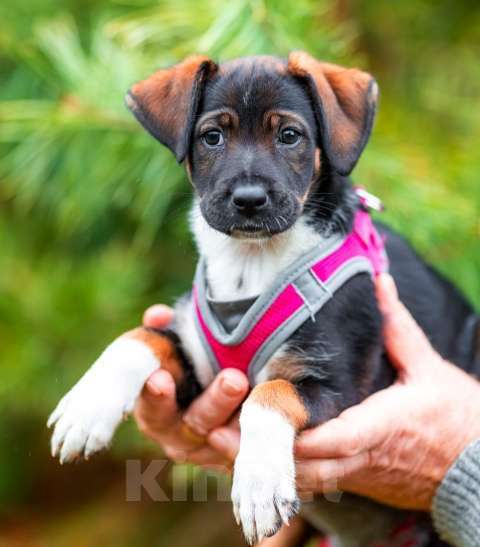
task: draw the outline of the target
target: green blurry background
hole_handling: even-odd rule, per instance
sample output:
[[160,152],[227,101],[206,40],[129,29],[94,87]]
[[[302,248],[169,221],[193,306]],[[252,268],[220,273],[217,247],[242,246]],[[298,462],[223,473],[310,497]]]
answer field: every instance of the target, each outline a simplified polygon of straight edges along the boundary
[[354,175],[355,180],[382,197],[387,207],[385,217],[480,306],[480,61],[480,8],[477,0],[405,0],[401,2],[302,0],[292,2],[269,0],[5,0],[0,7],[0,546],[77,546],[209,545],[242,544],[232,526],[229,504],[162,504],[125,502],[124,460],[128,457],[151,457],[159,452],[140,437],[131,423],[123,426],[111,452],[83,465],[61,467],[50,459],[45,421],[54,404],[116,334],[138,323],[143,309],[152,302],[171,302],[189,286],[196,256],[185,222],[191,193],[183,172],[166,152],[134,122],[122,103],[129,84],[193,52],[207,53],[219,60],[255,53],[287,54],[291,49],[304,49],[321,58],[370,70],[380,83],[381,101],[374,135]]

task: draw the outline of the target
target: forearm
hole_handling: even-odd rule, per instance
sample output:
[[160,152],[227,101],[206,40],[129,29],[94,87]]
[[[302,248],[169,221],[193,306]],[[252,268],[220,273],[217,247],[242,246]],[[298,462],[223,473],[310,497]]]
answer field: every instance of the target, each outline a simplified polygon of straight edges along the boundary
[[432,512],[435,528],[442,538],[457,547],[480,547],[480,439],[468,446],[449,470],[437,491],[432,506]]

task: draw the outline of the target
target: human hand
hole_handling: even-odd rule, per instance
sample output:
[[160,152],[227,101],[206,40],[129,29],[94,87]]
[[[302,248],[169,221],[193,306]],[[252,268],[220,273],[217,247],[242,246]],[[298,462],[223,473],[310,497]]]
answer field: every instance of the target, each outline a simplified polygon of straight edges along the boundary
[[480,436],[480,384],[460,369],[442,359],[434,350],[424,334],[398,298],[393,279],[388,275],[381,275],[376,284],[378,302],[384,316],[384,334],[386,349],[392,363],[398,371],[398,378],[394,385],[373,395],[360,404],[346,410],[338,417],[318,427],[301,433],[296,445],[298,486],[300,490],[312,492],[324,491],[326,485],[337,484],[336,488],[372,498],[380,502],[407,509],[429,510],[436,491],[449,468],[468,444]]
[[[135,418],[140,431],[160,445],[168,457],[177,462],[189,462],[207,467],[214,466],[224,466],[230,468],[232,460],[216,450],[209,442],[209,435],[211,431],[220,426],[230,434],[239,437],[238,421],[234,415],[248,392],[249,386],[247,376],[234,369],[227,369],[218,374],[212,383],[190,406],[184,414],[179,411],[176,403],[175,384],[171,375],[166,371],[159,369],[150,376],[137,403],[134,413]],[[146,310],[143,320],[145,326],[160,328],[168,326],[173,318],[173,310],[164,305],[155,305]]]

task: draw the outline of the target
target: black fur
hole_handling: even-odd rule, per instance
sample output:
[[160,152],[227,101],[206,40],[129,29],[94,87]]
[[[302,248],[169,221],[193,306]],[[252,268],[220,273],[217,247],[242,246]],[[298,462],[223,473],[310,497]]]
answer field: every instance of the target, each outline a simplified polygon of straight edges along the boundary
[[[278,199],[256,222],[268,227],[271,233],[279,231],[269,216],[286,215],[289,227],[296,219],[300,211],[289,206],[307,187],[314,171],[312,150],[318,141],[323,142],[322,127],[316,125],[312,105],[300,83],[289,77],[273,73],[262,65],[250,72],[238,69],[225,78],[219,75],[206,86],[202,108],[203,112],[228,106],[238,112],[244,130],[238,136],[234,151],[227,151],[213,159],[209,158],[207,171],[197,168],[197,162],[202,162],[202,145],[197,138],[192,150],[192,177],[202,199],[204,216],[214,227],[227,233],[240,221],[227,212],[231,188],[237,183],[259,179]],[[315,322],[307,321],[289,340],[290,353],[304,364],[302,376],[295,382],[309,412],[311,427],[337,415],[344,409],[359,402],[371,393],[392,383],[395,377],[394,372],[383,354],[381,342],[381,317],[376,304],[372,280],[366,275],[358,275],[349,281],[319,313]],[[465,328],[474,311],[457,290],[422,260],[401,237],[385,226],[379,224],[378,229],[385,235],[391,271],[397,285],[400,296],[439,353],[468,371],[480,371],[480,366],[472,361],[473,350],[465,350]],[[303,212],[315,229],[325,234],[350,231],[357,202],[349,179],[340,175],[329,166],[328,160],[323,163],[320,177],[313,182]],[[258,146],[250,173],[245,172],[243,159],[249,146],[262,138],[259,134],[259,114],[272,108],[291,110],[301,116],[310,127],[306,135],[309,145],[299,159],[286,158],[272,147],[267,155]],[[427,520],[423,525],[431,534],[431,545],[442,545]],[[245,105],[242,100],[245,93],[254,94],[255,100]],[[303,163],[300,173],[291,166],[296,160]],[[281,191],[293,198],[280,200]]]
[[[350,180],[337,172],[322,148],[320,170],[315,166],[315,151],[325,145],[325,127],[318,123],[318,106],[312,96],[311,83],[299,80],[264,59],[257,62],[249,60],[224,67],[206,83],[196,116],[197,122],[190,145],[189,158],[192,179],[201,201],[201,209],[205,218],[214,228],[228,234],[261,230],[271,235],[286,230],[303,214],[314,228],[325,235],[337,232],[347,233],[351,230],[355,209],[358,205]],[[359,402],[373,392],[391,384],[396,376],[383,354],[381,335],[382,319],[376,303],[372,279],[361,273],[345,284],[319,313],[315,322],[307,321],[290,339],[288,352],[304,366],[295,383],[310,414],[310,425],[314,425],[338,415],[342,410]],[[472,308],[455,287],[424,262],[401,237],[380,223],[377,228],[385,235],[391,273],[397,285],[400,297],[440,354],[470,373],[480,373],[478,319]],[[266,130],[262,123],[263,115],[270,110],[288,111],[301,120],[302,142],[297,147],[287,148],[279,145],[275,138],[275,131]],[[261,184],[269,195],[269,205],[252,218],[244,218],[231,205],[232,190],[239,184]],[[213,149],[206,146],[203,140],[205,114],[219,110],[235,110],[237,118],[221,122],[216,117],[212,125],[225,133],[225,145]],[[167,336],[174,341],[185,366],[186,380],[178,389],[180,405],[185,406],[201,391],[192,367],[182,350],[180,340],[172,331]],[[442,545],[427,522],[424,528],[430,533],[431,545]],[[360,143],[362,148],[369,135],[373,113]]]

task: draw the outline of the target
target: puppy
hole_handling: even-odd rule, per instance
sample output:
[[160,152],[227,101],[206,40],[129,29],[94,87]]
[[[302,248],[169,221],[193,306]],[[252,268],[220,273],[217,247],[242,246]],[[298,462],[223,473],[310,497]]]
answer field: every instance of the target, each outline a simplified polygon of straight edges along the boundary
[[[394,380],[394,373],[382,352],[381,319],[374,295],[372,274],[388,267],[383,245],[402,299],[441,355],[473,373],[479,326],[470,306],[453,286],[424,264],[401,238],[384,226],[373,226],[365,210],[365,195],[359,197],[348,178],[369,137],[377,103],[377,84],[367,73],[318,61],[303,52],[294,52],[285,60],[272,57],[243,58],[218,65],[206,57],[193,56],[134,85],[127,96],[127,105],[144,128],[172,151],[179,163],[184,163],[195,193],[190,223],[201,255],[193,291],[175,305],[175,326],[161,331],[140,327],[117,338],[57,406],[48,423],[55,426],[51,451],[63,461],[90,455],[108,445],[119,422],[131,411],[148,376],[159,367],[171,372],[176,382],[179,406],[185,408],[212,380],[219,368],[233,365],[247,373],[253,387],[240,412],[241,445],[234,469],[232,496],[234,511],[249,544],[272,535],[300,509],[295,487],[294,442],[297,432],[332,418]],[[309,520],[335,538],[335,545],[363,547],[387,541],[394,529],[405,522],[406,514],[347,494],[339,504],[319,500],[304,507]],[[426,517],[418,517],[410,527],[414,542],[408,545],[441,545]]]

